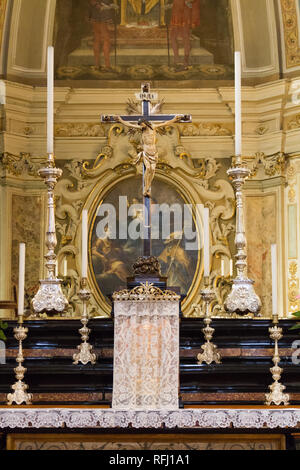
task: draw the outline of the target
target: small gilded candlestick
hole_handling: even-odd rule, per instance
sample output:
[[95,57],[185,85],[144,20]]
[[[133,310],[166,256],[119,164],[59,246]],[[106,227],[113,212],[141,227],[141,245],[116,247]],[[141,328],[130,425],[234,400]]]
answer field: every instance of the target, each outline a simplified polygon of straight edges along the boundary
[[32,397],[31,393],[27,393],[28,385],[23,380],[27,369],[23,367],[24,358],[23,355],[23,346],[22,342],[27,338],[28,328],[23,327],[24,303],[24,298],[25,290],[24,292],[25,280],[25,253],[26,249],[24,243],[20,243],[19,248],[19,281],[18,304],[18,326],[14,330],[14,336],[19,343],[18,354],[16,360],[18,365],[14,370],[17,380],[15,384],[11,387],[14,392],[7,395],[7,404],[11,406],[14,402],[18,405],[24,404],[31,404]]
[[81,283],[81,289],[78,294],[79,298],[82,300],[83,306],[81,320],[82,326],[79,330],[81,337],[82,342],[78,347],[77,345],[78,352],[73,355],[73,364],[81,363],[85,365],[90,362],[95,365],[97,357],[93,350],[93,346],[88,343],[89,335],[91,330],[87,326],[89,320],[89,316],[87,310],[87,305],[89,301],[91,294],[88,289],[87,282],[87,277],[83,277]]
[[289,404],[289,394],[283,393],[286,387],[279,382],[280,380],[283,369],[279,367],[280,357],[279,355],[278,342],[282,337],[282,328],[278,327],[279,320],[278,319],[277,292],[277,247],[275,243],[271,247],[271,256],[272,278],[272,303],[273,323],[273,327],[269,328],[270,338],[275,342],[273,359],[274,366],[270,369],[274,382],[269,387],[270,393],[265,394],[266,401],[265,404],[268,405],[274,404],[279,406],[282,402],[285,406]]
[[279,353],[278,346],[278,342],[282,337],[282,328],[278,327],[278,316],[276,313],[273,317],[273,325],[275,326],[269,328],[270,338],[275,342],[274,349],[273,361],[274,365],[270,370],[273,379],[273,383],[269,386],[270,392],[265,394],[265,404],[269,406],[273,404],[278,406],[282,404],[285,405],[289,405],[289,394],[283,393],[286,387],[280,383],[280,380],[283,369],[279,367],[280,358]]
[[11,387],[14,393],[7,393],[7,405],[11,405],[14,403],[18,405],[25,404],[31,404],[32,400],[32,394],[27,392],[28,386],[23,380],[27,369],[22,365],[24,361],[23,352],[23,347],[22,342],[27,338],[28,328],[23,327],[23,316],[19,314],[18,326],[14,330],[14,335],[19,344],[18,354],[16,360],[18,366],[14,370],[16,377],[17,381]]
[[198,364],[202,364],[204,361],[206,364],[217,363],[221,363],[221,356],[216,345],[211,342],[215,329],[210,326],[211,321],[209,306],[215,295],[214,291],[209,288],[209,278],[205,276],[205,288],[201,292],[201,296],[205,304],[205,315],[204,319],[205,327],[201,330],[204,334],[206,342],[200,347],[204,352],[197,354]]

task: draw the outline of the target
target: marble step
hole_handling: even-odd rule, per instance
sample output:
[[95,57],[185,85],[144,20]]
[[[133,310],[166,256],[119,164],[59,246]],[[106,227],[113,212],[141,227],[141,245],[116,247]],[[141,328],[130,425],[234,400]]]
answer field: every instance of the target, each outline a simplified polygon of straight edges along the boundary
[[[168,40],[167,33],[166,29],[160,29],[156,35],[150,39],[147,35],[141,33],[141,30],[137,31],[134,31],[130,28],[126,28],[126,30],[118,30],[116,37],[116,43],[118,48],[154,49],[161,48],[167,48]],[[93,50],[93,36],[89,36],[82,39],[80,49],[84,49]],[[192,48],[197,48],[201,46],[200,39],[196,36],[191,34],[190,39],[190,43]],[[111,42],[113,48],[115,39],[114,35],[114,31],[112,29],[111,34]],[[180,38],[178,38],[178,44],[183,47],[183,40]],[[170,36],[169,38],[169,43],[171,48]]]
[[[117,48],[117,65],[135,66],[152,65],[168,65],[168,51],[167,47],[152,48],[140,47],[128,47]],[[68,66],[72,67],[81,66],[94,66],[94,58],[93,49],[81,48],[72,52],[68,57]],[[192,47],[190,55],[190,65],[213,64],[214,60],[213,55],[205,49],[199,46],[200,47]],[[114,64],[114,60],[115,54],[113,44],[110,52],[111,64]],[[179,54],[182,62],[184,58],[184,51],[182,47],[179,50]],[[172,48],[170,48],[171,65],[173,62],[174,55]],[[102,51],[99,58],[102,65],[104,64]]]

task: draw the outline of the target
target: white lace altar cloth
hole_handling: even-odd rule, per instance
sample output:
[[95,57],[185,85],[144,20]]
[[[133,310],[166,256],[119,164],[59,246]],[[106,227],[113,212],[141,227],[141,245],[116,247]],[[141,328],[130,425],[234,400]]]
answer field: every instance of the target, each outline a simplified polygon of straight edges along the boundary
[[118,300],[114,302],[114,363],[112,408],[125,410],[170,409],[178,409],[179,371],[179,300],[145,300]]
[[29,428],[33,429],[70,428],[74,429],[109,428],[126,428],[130,426],[134,428],[155,429],[159,428],[176,429],[253,429],[300,428],[300,408],[245,408],[241,409],[223,408],[208,408],[173,410],[166,411],[158,410],[140,411],[128,411],[94,408],[21,408],[2,407],[0,411],[0,428],[20,429]]

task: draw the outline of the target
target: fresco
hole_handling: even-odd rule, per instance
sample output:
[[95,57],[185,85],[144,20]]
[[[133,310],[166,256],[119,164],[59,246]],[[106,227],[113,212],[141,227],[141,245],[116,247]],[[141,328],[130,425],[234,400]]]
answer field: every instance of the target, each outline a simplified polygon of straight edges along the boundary
[[101,80],[165,79],[169,80],[202,79],[233,79],[233,39],[231,12],[228,0],[57,0],[54,40],[56,55],[56,79]]
[[[29,195],[25,196],[20,194],[14,194],[12,197],[12,264],[11,268],[12,272],[11,282],[13,286],[18,286],[19,245],[22,241],[26,243],[26,263],[25,282],[26,290],[25,294],[27,302],[28,297],[32,297],[32,294],[37,292],[40,275],[41,248],[40,228],[42,209],[42,202],[41,198],[34,195]],[[24,209],[26,206],[26,212]]]
[[[111,294],[115,291],[125,287],[127,276],[132,275],[131,267],[138,257],[142,255],[142,239],[119,239],[118,231],[116,239],[108,235],[106,238],[97,238],[97,223],[103,218],[98,216],[98,209],[91,228],[90,245],[91,261],[90,265],[93,277],[96,285],[104,296]],[[170,236],[166,239],[162,237],[162,223],[160,223],[158,239],[152,240],[152,254],[160,260],[162,276],[168,276],[168,286],[181,287],[181,294],[187,294],[195,275],[197,269],[199,253],[198,249],[192,250],[186,250],[186,238],[175,238],[174,225],[174,220],[171,219]],[[117,210],[117,227],[119,227],[119,216],[118,212],[119,196],[127,196],[129,205],[134,204],[142,204],[141,177],[137,176],[126,180],[116,185],[103,202],[112,204]],[[162,204],[166,202],[183,206],[184,200],[174,187],[156,179],[152,183],[153,204]],[[132,215],[127,217],[127,226],[135,219],[143,216],[137,209]]]

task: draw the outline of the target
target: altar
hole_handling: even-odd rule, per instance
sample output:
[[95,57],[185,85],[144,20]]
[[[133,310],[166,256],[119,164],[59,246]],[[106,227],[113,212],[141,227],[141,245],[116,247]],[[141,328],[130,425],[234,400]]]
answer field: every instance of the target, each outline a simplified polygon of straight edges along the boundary
[[[221,443],[234,447],[234,439],[240,445],[261,446],[263,441],[273,449],[286,448],[289,440],[296,439],[300,425],[298,364],[294,361],[294,321],[278,315],[276,244],[270,247],[272,298],[272,315],[261,317],[262,301],[248,272],[243,187],[252,172],[241,157],[241,126],[236,129],[236,157],[225,171],[229,181],[215,179],[220,165],[211,159],[204,159],[194,165],[182,145],[175,125],[190,126],[192,115],[161,113],[163,102],[147,83],[143,83],[134,100],[128,100],[126,114],[102,114],[100,123],[109,139],[93,162],[68,162],[62,170],[56,163],[53,148],[53,80],[48,97],[48,157],[37,171],[46,184],[47,217],[44,225],[47,247],[42,278],[30,300],[30,312],[25,312],[25,244],[20,242],[19,259],[18,320],[7,322],[6,362],[0,369],[1,383],[0,425],[4,447],[17,449],[51,445],[55,431],[59,446],[93,446],[129,446],[128,441],[147,447],[180,445],[181,436],[189,431],[189,437],[185,444],[196,449]],[[76,218],[76,224],[61,225],[67,212]],[[240,102],[236,100],[236,120],[240,114]],[[53,52],[48,51],[48,63],[53,64]],[[122,154],[120,160],[114,161],[118,150]],[[113,217],[103,217],[112,208]],[[89,435],[89,439],[81,436],[80,430]],[[225,275],[225,257],[228,271]]]
[[91,320],[89,324],[91,331],[90,340],[98,357],[96,364],[78,365],[72,364],[72,356],[77,350],[79,320],[33,320],[24,322],[31,333],[24,342],[25,365],[27,369],[26,381],[32,394],[33,405],[6,406],[7,385],[13,382],[13,370],[18,351],[18,346],[12,335],[16,322],[8,322],[7,363],[0,368],[0,442],[2,448],[17,449],[74,449],[83,450],[100,449],[155,450],[159,449],[206,450],[259,449],[272,450],[298,447],[300,423],[299,366],[292,363],[292,352],[291,345],[297,336],[291,329],[293,322],[287,320],[280,322],[284,332],[279,348],[285,373],[284,382],[290,395],[291,406],[264,406],[264,398],[271,380],[270,368],[272,364],[272,344],[266,333],[271,325],[269,320],[237,319],[214,319],[212,325],[216,330],[214,338],[222,355],[222,364],[198,364],[197,359],[203,340],[201,333],[204,324],[201,318],[181,318],[179,326],[179,402],[176,388],[177,409],[151,409],[143,410],[112,408],[113,384],[114,319]]

